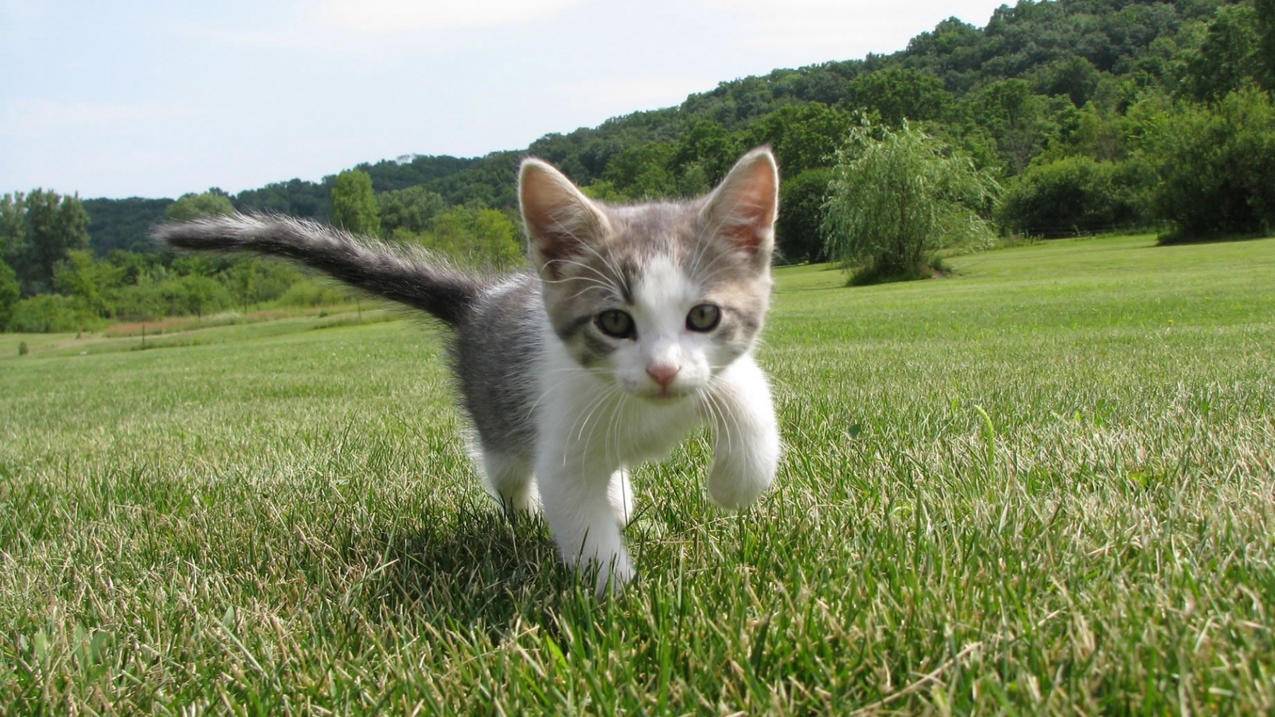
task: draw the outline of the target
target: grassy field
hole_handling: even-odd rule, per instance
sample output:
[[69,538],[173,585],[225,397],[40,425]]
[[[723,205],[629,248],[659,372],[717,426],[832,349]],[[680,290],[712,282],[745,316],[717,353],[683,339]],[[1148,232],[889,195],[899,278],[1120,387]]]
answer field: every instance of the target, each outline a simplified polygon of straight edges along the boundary
[[87,351],[71,337],[0,337],[0,713],[177,712],[203,708],[247,713],[379,711],[769,713],[933,711],[1273,712],[1275,701],[1275,239],[1161,248],[1146,236],[1059,241],[951,259],[955,278],[851,290],[826,266],[782,269],[761,360],[774,377],[787,450],[776,490],[748,513],[723,515],[703,497],[708,443],[697,434],[665,462],[638,470],[640,515],[628,531],[641,577],[621,598],[599,603],[557,565],[543,524],[509,525],[479,487],[465,455],[438,331],[423,322],[302,318],[173,334],[144,352],[133,337],[96,340]]

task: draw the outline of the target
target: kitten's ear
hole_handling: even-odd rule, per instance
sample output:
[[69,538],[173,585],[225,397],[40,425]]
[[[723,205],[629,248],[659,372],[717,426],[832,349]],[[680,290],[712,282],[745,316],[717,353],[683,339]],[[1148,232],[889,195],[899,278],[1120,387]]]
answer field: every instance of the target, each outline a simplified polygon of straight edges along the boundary
[[523,160],[520,168],[519,187],[520,208],[530,242],[532,259],[540,269],[546,262],[584,253],[582,244],[601,241],[609,231],[609,224],[604,214],[564,175],[549,164],[533,158]]
[[779,179],[776,162],[768,147],[759,147],[745,154],[709,196],[701,212],[702,226],[714,235],[732,243],[739,249],[764,260],[768,259],[774,244],[774,224],[777,219]]

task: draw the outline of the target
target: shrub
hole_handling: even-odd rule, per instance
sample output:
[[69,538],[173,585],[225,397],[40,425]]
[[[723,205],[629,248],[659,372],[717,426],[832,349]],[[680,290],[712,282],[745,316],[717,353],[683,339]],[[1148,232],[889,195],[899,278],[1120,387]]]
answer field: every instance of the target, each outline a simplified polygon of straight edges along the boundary
[[1154,204],[1157,215],[1175,226],[1167,241],[1233,234],[1250,234],[1275,230],[1275,106],[1267,93],[1251,88],[1229,94],[1214,105],[1187,105],[1163,117],[1148,139],[1150,151],[1156,162],[1160,181],[1155,191]]
[[123,287],[113,291],[110,296],[114,318],[135,321],[150,321],[166,316],[195,315],[200,317],[232,307],[234,302],[230,292],[218,281],[206,276],[190,275]]
[[1000,188],[988,174],[975,168],[971,160],[905,122],[898,130],[876,129],[867,124],[852,130],[847,146],[839,151],[826,202],[822,229],[830,256],[841,261],[846,268],[859,264],[856,284],[870,278],[875,281],[916,278],[930,275],[929,265],[935,250],[950,246],[990,244],[995,234],[980,214],[991,207]]
[[1146,219],[1140,196],[1147,174],[1138,171],[1139,167],[1132,163],[1101,162],[1085,156],[1073,156],[1046,163],[1031,166],[1009,184],[999,211],[1002,224],[1012,231],[1047,237],[1099,231],[1136,225]]
[[777,250],[785,262],[822,261],[827,260],[827,253],[820,231],[823,214],[823,204],[833,173],[831,169],[821,168],[804,171],[789,179],[784,180],[781,187],[780,209],[777,224]]
[[317,279],[303,279],[290,287],[276,302],[279,306],[308,307],[347,303],[353,299],[351,292],[335,285]]
[[4,260],[0,260],[0,331],[4,330],[9,320],[13,307],[17,302],[20,296],[20,287],[15,273]]
[[8,326],[10,331],[26,333],[46,333],[78,331],[100,327],[104,322],[83,299],[55,294],[42,294],[18,301],[13,307]]

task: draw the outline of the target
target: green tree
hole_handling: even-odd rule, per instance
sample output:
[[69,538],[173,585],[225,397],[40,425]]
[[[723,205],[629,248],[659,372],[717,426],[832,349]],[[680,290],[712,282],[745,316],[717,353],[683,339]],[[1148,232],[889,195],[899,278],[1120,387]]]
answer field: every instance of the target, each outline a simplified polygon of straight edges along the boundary
[[1051,162],[1034,164],[1008,184],[999,212],[1003,224],[1009,229],[1037,236],[1058,236],[1108,230],[1133,226],[1145,221],[1143,196],[1148,173],[1140,163],[1122,163],[1098,161],[1086,156],[1072,156]]
[[1254,7],[1245,2],[1218,8],[1200,47],[1188,57],[1183,87],[1192,97],[1202,100],[1217,99],[1252,82],[1264,75],[1259,47],[1258,14]]
[[953,96],[945,89],[941,80],[931,73],[912,69],[888,68],[862,75],[851,81],[850,92],[856,106],[878,113],[882,121],[895,126],[904,120],[931,120],[943,118],[949,114],[954,104]]
[[850,113],[816,102],[785,106],[751,123],[745,131],[746,140],[741,146],[753,147],[765,144],[771,146],[784,176],[795,176],[813,168],[830,166],[833,155],[853,125],[853,118]]
[[104,323],[79,297],[70,297],[54,294],[45,294],[22,299],[13,305],[8,323],[8,330],[16,332],[33,333],[66,332],[94,329]]
[[990,242],[994,235],[990,226],[981,216],[994,202],[1000,188],[990,175],[976,169],[972,161],[904,121],[897,131],[865,124],[852,130],[845,147],[839,151],[826,202],[822,227],[830,257],[840,260],[846,268],[861,267],[851,281],[857,283],[927,276],[935,249]]
[[781,186],[780,209],[776,228],[778,253],[785,262],[824,261],[827,257],[826,250],[820,228],[823,218],[823,204],[834,172],[829,167],[808,170],[784,179]]
[[629,146],[610,160],[602,178],[611,183],[615,190],[629,197],[643,198],[668,196],[677,192],[677,179],[671,169],[675,164],[673,159],[676,149],[670,142],[650,142]]
[[89,250],[72,250],[67,253],[67,257],[58,263],[54,271],[54,286],[59,293],[81,298],[91,310],[104,317],[110,314],[110,305],[107,297],[110,291],[118,285],[124,274],[122,270],[107,262],[96,261]]
[[165,211],[166,218],[171,221],[187,221],[203,217],[233,214],[235,209],[228,196],[218,190],[211,189],[202,193],[190,193],[183,195],[168,207]]
[[347,170],[336,177],[331,190],[331,220],[333,225],[352,232],[377,236],[381,231],[380,214],[370,175],[364,170]]
[[440,195],[421,186],[414,186],[399,190],[380,193],[377,198],[379,204],[381,230],[391,236],[395,230],[403,229],[413,232],[423,231],[429,226],[434,217],[447,206]]
[[1258,60],[1262,71],[1261,84],[1269,91],[1275,91],[1275,0],[1253,0],[1256,12],[1256,28],[1258,35]]
[[20,297],[20,288],[16,274],[9,265],[0,258],[0,330],[4,330],[8,324],[14,305]]
[[[1030,162],[1046,145],[1058,130],[1050,98],[1034,93],[1026,80],[1016,79],[990,83],[966,98],[964,111],[994,137],[1001,160],[1012,175],[1024,170]],[[1069,100],[1060,100],[1067,107],[1071,106]]]
[[24,197],[5,198],[3,223],[8,245],[9,261],[17,274],[25,296],[51,291],[53,285],[54,267],[72,250],[89,247],[88,216],[77,196],[59,195],[55,192],[35,189]]
[[524,259],[517,226],[505,213],[493,209],[462,206],[449,209],[438,216],[427,235],[426,245],[451,256],[468,265],[507,268],[517,265]]
[[1164,239],[1168,241],[1232,234],[1247,234],[1275,230],[1275,121],[1275,104],[1268,93],[1252,87],[1232,93],[1213,105],[1182,105],[1162,116],[1148,132],[1143,149],[1159,171],[1154,204],[1157,217],[1174,225],[1174,232]]

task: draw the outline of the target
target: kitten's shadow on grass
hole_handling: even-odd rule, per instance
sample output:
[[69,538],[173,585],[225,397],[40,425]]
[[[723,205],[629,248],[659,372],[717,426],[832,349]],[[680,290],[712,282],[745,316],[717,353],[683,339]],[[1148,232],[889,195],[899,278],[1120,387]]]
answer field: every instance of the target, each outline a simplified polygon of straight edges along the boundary
[[484,623],[489,631],[497,634],[513,623],[516,615],[535,623],[543,623],[546,607],[571,590],[572,577],[558,562],[546,528],[540,519],[522,516],[512,521],[494,506],[469,505],[459,510],[453,507],[430,508],[422,517],[420,530],[386,537],[385,568],[379,572],[367,600],[381,603],[391,615],[425,619],[437,616],[468,624]]

